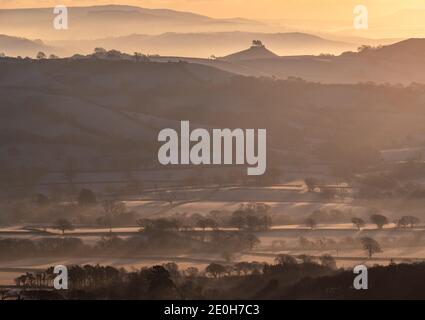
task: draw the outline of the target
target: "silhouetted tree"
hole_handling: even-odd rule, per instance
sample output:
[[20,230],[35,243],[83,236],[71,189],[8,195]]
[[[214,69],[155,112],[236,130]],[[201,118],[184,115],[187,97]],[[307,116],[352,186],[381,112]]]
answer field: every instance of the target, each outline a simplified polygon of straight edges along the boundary
[[39,60],[46,59],[46,57],[47,57],[45,53],[40,51],[40,52],[37,53],[36,58]]
[[420,220],[420,219],[416,217],[412,216],[402,216],[397,222],[397,224],[399,227],[406,228],[410,226],[412,228],[421,221]]
[[202,219],[198,220],[197,225],[197,227],[201,228],[205,233],[205,229],[208,228],[216,229],[218,226],[217,222],[214,220],[210,218],[204,218],[206,219]]
[[243,234],[242,239],[247,242],[249,249],[252,250],[256,245],[260,243],[260,241],[257,236],[251,233],[246,233],[248,234]]
[[384,225],[388,224],[388,220],[387,217],[384,216],[379,214],[375,214],[370,217],[370,221],[375,224],[376,224],[379,229],[382,229]]
[[216,278],[220,276],[226,272],[226,268],[222,265],[215,263],[211,263],[211,264],[207,266],[205,270],[206,274],[209,274]]
[[119,201],[113,200],[114,199],[110,200],[106,200],[102,202],[103,214],[103,218],[102,216],[101,222],[110,229],[110,232],[112,232],[113,225],[115,220],[118,219],[121,215],[125,213],[126,208],[124,203]]
[[295,265],[297,264],[297,260],[293,256],[285,254],[280,254],[274,259],[277,264],[282,265],[287,265],[285,266],[291,265]]
[[325,254],[319,258],[321,265],[322,265],[329,268],[334,269],[336,269],[336,263],[335,259],[331,255]]
[[59,218],[61,219],[56,220],[52,228],[55,229],[62,231],[62,235],[64,235],[66,230],[70,230],[68,231],[74,230],[74,227],[70,221],[64,218]]
[[382,252],[381,248],[378,242],[372,238],[368,237],[365,237],[360,239],[364,250],[368,253],[369,258],[371,258],[373,254]]

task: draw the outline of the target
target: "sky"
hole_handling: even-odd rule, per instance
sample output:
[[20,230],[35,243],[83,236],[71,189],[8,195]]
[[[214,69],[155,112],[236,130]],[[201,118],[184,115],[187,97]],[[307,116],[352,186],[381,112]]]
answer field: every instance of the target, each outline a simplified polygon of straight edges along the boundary
[[392,13],[402,9],[425,9],[425,0],[0,0],[0,8],[45,7],[50,7],[55,5],[84,6],[106,4],[121,4],[134,5],[147,8],[167,8],[182,11],[188,11],[219,18],[240,17],[255,19],[303,19],[326,20],[345,20],[352,19],[354,5],[361,4],[368,6],[370,15],[380,16]]

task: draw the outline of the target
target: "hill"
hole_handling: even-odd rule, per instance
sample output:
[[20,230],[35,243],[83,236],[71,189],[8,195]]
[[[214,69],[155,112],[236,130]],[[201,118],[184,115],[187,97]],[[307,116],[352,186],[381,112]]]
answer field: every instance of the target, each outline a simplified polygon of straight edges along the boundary
[[40,51],[46,52],[54,50],[53,48],[46,45],[42,42],[38,40],[39,41],[33,41],[23,38],[14,37],[5,35],[0,35],[0,51],[6,55],[13,56],[19,56],[17,55],[26,56],[34,56]]
[[115,49],[131,53],[142,50],[146,54],[158,54],[163,56],[198,57],[208,58],[212,55],[219,56],[225,56],[245,49],[247,45],[254,39],[261,39],[267,46],[272,51],[280,55],[298,55],[328,53],[333,53],[338,54],[344,51],[356,49],[359,45],[355,43],[347,43],[340,41],[334,41],[304,33],[267,33],[230,31],[232,32],[207,32],[187,33],[167,32],[159,35],[137,34],[133,34],[124,36],[103,38],[90,40],[66,41],[50,41],[48,43],[56,47],[60,47],[68,52],[69,55],[78,52],[87,53],[92,51],[96,47],[103,47],[107,49]]
[[199,32],[233,30],[252,30],[260,27],[264,24],[254,21],[242,19],[216,19],[196,14],[165,9],[149,9],[132,6],[116,5],[102,5],[104,6],[68,7],[73,26],[64,32],[56,30],[52,27],[53,8],[41,8],[0,10],[0,29],[3,33],[12,35],[17,34],[30,38],[38,38],[43,37],[44,40],[61,39],[71,39],[75,40],[100,38],[106,36],[123,36],[132,34],[137,30],[148,31],[152,34],[164,33],[172,30],[176,32],[190,32],[195,29]]
[[222,58],[223,60],[230,61],[241,61],[248,60],[267,59],[271,59],[279,57],[274,53],[266,48],[259,40],[254,40],[252,46],[248,49],[229,55]]
[[326,54],[322,55],[292,56],[262,58],[241,60],[235,59],[200,60],[184,59],[187,61],[201,63],[219,68],[231,72],[251,76],[272,76],[283,79],[290,77],[297,77],[309,81],[315,81],[325,83],[341,83],[346,84],[350,83],[367,82],[402,84],[409,84],[413,82],[425,83],[425,66],[424,62],[425,52],[425,39],[409,39],[393,44],[376,48],[365,46],[358,52],[345,52],[337,56]]
[[[225,128],[267,128],[270,166],[279,158],[279,164],[306,166],[319,160],[323,163],[349,163],[355,165],[369,164],[371,159],[376,159],[376,150],[402,147],[422,130],[424,113],[422,106],[424,91],[422,86],[404,88],[368,85],[326,85],[293,79],[285,81],[264,78],[260,79],[239,76],[200,64],[181,62],[137,62],[130,60],[107,60],[87,57],[79,59],[46,60],[42,61],[7,59],[0,59],[0,137],[2,144],[0,152],[5,168],[12,166],[22,167],[37,166],[60,169],[67,157],[73,156],[86,168],[109,167],[123,167],[123,162],[154,163],[156,159],[156,136],[160,129],[177,125],[183,119],[204,127]],[[314,150],[323,145],[321,152]],[[419,140],[417,146],[425,141]]]

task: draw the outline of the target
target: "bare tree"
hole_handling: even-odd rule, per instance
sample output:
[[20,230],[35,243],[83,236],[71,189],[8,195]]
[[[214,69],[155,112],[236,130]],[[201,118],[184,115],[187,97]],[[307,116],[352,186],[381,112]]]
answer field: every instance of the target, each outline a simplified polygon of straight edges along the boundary
[[66,230],[74,230],[74,227],[70,221],[64,218],[59,218],[61,219],[56,220],[52,228],[55,229],[62,231],[62,235],[64,235]]
[[364,250],[368,253],[369,258],[371,258],[373,254],[382,252],[382,250],[378,242],[372,238],[368,237],[365,237],[360,239]]
[[119,201],[113,200],[106,200],[102,202],[103,214],[103,218],[102,220],[103,224],[109,228],[111,233],[114,223],[114,222],[118,217],[124,213],[125,213],[126,207],[124,203]]

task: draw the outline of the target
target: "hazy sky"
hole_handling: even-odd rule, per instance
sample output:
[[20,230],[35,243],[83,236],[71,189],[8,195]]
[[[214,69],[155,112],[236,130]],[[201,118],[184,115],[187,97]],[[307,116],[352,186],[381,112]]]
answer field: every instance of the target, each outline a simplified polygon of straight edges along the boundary
[[48,7],[60,4],[72,6],[85,6],[99,4],[124,4],[135,5],[148,8],[169,8],[178,10],[194,12],[214,17],[241,17],[261,19],[287,19],[287,18],[323,20],[341,20],[352,19],[352,15],[353,7],[357,4],[363,4],[367,6],[371,15],[379,16],[394,12],[401,9],[425,9],[425,0],[0,0],[0,8],[33,7]]

